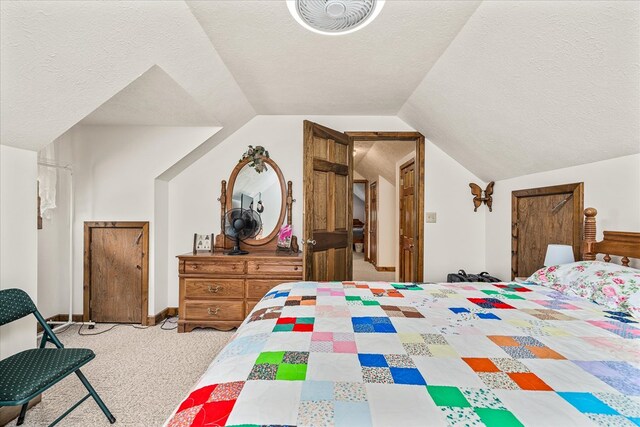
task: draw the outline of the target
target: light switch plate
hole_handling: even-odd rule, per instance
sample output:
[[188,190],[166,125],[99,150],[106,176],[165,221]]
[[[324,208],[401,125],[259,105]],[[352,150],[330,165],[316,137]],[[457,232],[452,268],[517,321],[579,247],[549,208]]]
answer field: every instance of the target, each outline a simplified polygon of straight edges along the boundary
[[437,216],[436,212],[425,212],[425,222],[428,223],[436,223],[437,221]]

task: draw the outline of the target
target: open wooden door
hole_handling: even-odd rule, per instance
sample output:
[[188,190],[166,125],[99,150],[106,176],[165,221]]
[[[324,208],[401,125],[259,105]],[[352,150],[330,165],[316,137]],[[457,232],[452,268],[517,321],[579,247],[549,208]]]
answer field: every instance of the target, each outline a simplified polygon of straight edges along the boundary
[[304,279],[311,281],[336,281],[351,280],[352,272],[352,220],[353,142],[345,134],[308,121],[304,121],[304,158],[303,165],[304,187],[304,228],[302,241],[304,250]]

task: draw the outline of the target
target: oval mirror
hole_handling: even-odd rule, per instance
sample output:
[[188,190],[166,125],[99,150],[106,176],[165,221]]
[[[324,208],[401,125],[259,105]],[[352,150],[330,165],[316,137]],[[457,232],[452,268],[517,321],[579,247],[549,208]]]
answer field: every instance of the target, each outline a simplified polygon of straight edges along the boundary
[[263,159],[267,167],[265,171],[259,173],[249,165],[251,159],[248,158],[240,162],[233,171],[230,177],[227,192],[227,209],[234,208],[250,209],[259,213],[262,221],[262,229],[255,238],[244,240],[245,244],[256,246],[268,243],[276,236],[284,220],[286,204],[286,188],[282,173],[274,161],[268,158]]

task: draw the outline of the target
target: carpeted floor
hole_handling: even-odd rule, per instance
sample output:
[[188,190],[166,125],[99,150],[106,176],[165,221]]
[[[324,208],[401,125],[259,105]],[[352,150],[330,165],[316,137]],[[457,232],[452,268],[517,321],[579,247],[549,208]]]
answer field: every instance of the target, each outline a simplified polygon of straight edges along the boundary
[[[108,332],[94,336],[78,336],[78,327],[74,326],[58,335],[65,347],[91,348],[96,354],[96,358],[81,369],[117,419],[115,426],[161,426],[187,394],[217,354],[231,338],[234,332],[225,332],[197,329],[190,333],[178,334],[176,330],[163,330],[158,326],[138,330],[128,325],[120,325]],[[87,393],[78,378],[73,374],[44,393],[42,402],[27,412],[24,426],[46,426]],[[106,418],[92,399],[88,399],[62,421],[59,426],[110,426]],[[82,333],[97,333],[113,325],[101,324],[92,330],[82,329]],[[175,325],[166,323],[167,328]],[[9,424],[14,427],[16,420]]]
[[391,282],[395,281],[395,272],[378,272],[371,263],[364,261],[364,253],[360,253],[353,251],[353,279],[363,281],[380,281]]

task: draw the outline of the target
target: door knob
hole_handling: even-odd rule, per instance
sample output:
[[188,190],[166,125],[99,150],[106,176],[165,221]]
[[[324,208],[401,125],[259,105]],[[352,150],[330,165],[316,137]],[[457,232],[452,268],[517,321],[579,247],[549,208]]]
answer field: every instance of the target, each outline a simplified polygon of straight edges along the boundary
[[307,243],[312,245],[315,246],[317,242],[316,241],[315,239],[309,239],[308,238]]

